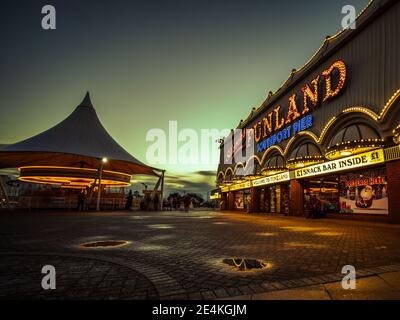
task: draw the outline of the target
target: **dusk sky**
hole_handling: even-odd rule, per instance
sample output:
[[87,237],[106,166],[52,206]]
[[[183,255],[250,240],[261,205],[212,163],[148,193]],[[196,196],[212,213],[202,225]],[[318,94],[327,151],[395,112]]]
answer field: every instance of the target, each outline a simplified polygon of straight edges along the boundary
[[[169,121],[178,121],[178,129],[191,128],[198,131],[209,128],[235,128],[241,119],[247,117],[252,107],[260,105],[270,91],[275,91],[288,76],[292,69],[302,66],[319,47],[326,36],[335,34],[341,27],[341,10],[344,5],[353,4],[359,12],[367,5],[368,0],[339,0],[329,1],[311,0],[295,1],[291,0],[263,1],[248,0],[162,1],[73,1],[10,1],[2,5],[1,16],[0,129],[0,144],[14,143],[44,131],[67,117],[82,100],[87,90],[91,93],[93,103],[104,126],[119,144],[141,161],[147,163],[146,152],[151,142],[146,142],[146,134],[150,129],[159,128],[167,131]],[[197,165],[172,164],[156,165],[168,171],[167,192],[185,190],[204,194],[214,187],[216,163]],[[46,4],[54,5],[57,11],[57,30],[46,30],[41,29],[41,8]]]

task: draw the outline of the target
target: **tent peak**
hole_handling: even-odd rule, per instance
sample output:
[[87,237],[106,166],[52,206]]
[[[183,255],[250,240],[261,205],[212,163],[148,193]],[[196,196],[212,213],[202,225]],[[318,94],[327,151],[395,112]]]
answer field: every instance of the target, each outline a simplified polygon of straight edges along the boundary
[[78,107],[89,107],[93,108],[92,101],[91,103],[90,95],[89,91],[87,91],[85,96],[84,98]]

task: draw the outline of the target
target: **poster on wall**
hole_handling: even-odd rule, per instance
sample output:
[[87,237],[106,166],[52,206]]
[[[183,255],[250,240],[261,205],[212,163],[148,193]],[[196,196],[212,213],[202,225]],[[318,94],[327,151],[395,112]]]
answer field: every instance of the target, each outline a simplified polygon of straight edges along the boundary
[[385,169],[372,169],[370,170],[366,170],[360,173],[351,173],[340,176],[340,212],[343,213],[368,214],[388,215],[388,203],[386,171]]
[[235,205],[235,209],[240,209],[240,210],[244,209],[244,195],[243,191],[240,191],[235,193],[235,199],[234,201]]

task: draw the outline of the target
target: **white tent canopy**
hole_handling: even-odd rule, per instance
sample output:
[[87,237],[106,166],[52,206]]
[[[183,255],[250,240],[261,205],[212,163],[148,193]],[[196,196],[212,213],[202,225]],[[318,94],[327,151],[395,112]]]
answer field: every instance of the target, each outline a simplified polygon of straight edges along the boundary
[[71,167],[98,168],[103,157],[109,160],[104,166],[105,170],[117,171],[129,174],[147,174],[159,176],[157,172],[162,170],[150,167],[144,164],[131,155],[117,143],[105,129],[101,123],[91,102],[88,92],[81,104],[64,120],[55,126],[43,132],[28,139],[12,144],[0,147],[0,168],[13,168],[25,166],[56,166]]

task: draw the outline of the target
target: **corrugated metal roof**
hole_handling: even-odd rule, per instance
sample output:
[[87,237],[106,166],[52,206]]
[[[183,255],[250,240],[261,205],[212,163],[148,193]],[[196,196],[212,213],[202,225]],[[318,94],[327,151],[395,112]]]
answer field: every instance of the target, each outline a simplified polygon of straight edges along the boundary
[[266,110],[275,105],[278,101],[280,99],[312,72],[328,58],[364,29],[385,10],[398,1],[399,0],[371,0],[365,9],[361,12],[356,21],[357,27],[356,29],[350,29],[342,30],[332,37],[328,36],[314,55],[302,67],[297,70],[293,69],[289,77],[275,93],[269,95],[259,108],[253,108],[248,117],[238,125],[238,128],[244,128],[253,120],[259,116]]

